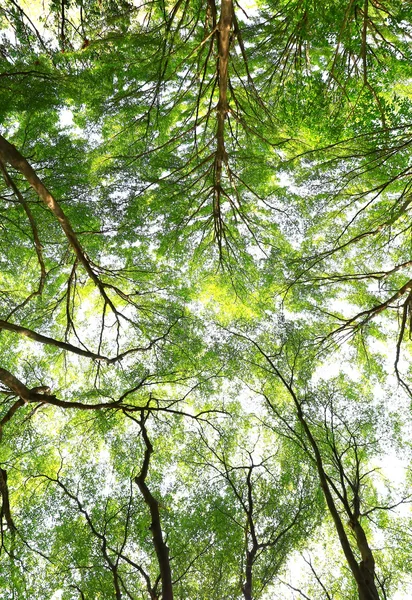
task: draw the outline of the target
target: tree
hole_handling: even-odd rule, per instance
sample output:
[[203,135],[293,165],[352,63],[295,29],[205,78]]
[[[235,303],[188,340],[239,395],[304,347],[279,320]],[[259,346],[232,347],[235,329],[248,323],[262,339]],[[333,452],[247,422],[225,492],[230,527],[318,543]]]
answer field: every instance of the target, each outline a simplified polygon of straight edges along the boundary
[[[408,491],[381,475],[376,461],[401,453],[407,479],[411,439],[406,416],[412,384],[409,335],[411,310],[410,247],[410,150],[411,6],[396,0],[299,1],[269,0],[247,3],[230,0],[163,1],[91,0],[6,1],[0,10],[0,245],[0,501],[0,598],[89,598],[255,600],[283,592],[284,574],[299,554],[310,571],[306,581],[290,581],[288,590],[305,598],[320,593],[327,597],[383,600],[408,589],[410,515]],[[308,554],[324,532],[340,542],[341,587],[328,589],[333,570],[325,552],[321,572]]]
[[[306,378],[311,371],[311,352],[298,332],[290,332],[288,341],[277,348],[265,349],[261,343],[241,335],[241,339],[249,340],[257,358],[248,358],[252,365],[265,375],[265,381],[260,390],[266,401],[269,411],[280,425],[284,436],[291,440],[305,452],[316,469],[320,486],[346,561],[356,583],[360,600],[386,598],[385,577],[377,572],[376,560],[370,539],[373,533],[368,526],[380,526],[376,521],[367,522],[372,514],[378,511],[389,511],[405,502],[411,502],[407,492],[397,500],[392,500],[392,491],[389,486],[385,499],[380,499],[377,484],[372,481],[378,469],[371,466],[373,457],[382,452],[381,446],[386,436],[386,417],[383,406],[376,405],[367,389],[358,385],[353,381],[346,383],[343,377],[322,382],[315,387]],[[291,407],[275,396],[286,391]],[[275,386],[267,378],[267,373],[271,373],[275,379]]]
[[266,435],[265,445],[270,449],[271,455],[265,456],[260,448],[262,432],[255,426],[252,430],[253,439],[249,441],[250,433],[241,430],[242,422],[235,427],[236,446],[233,439],[233,430],[228,441],[221,435],[216,448],[216,442],[210,443],[205,435],[201,432],[201,440],[207,454],[201,448],[194,451],[200,456],[196,464],[215,472],[220,495],[231,496],[232,500],[225,509],[228,517],[241,532],[244,541],[239,568],[240,574],[240,589],[245,600],[260,597],[281,567],[292,548],[296,548],[317,524],[316,512],[319,500],[314,490],[312,472],[304,473],[296,455],[291,448],[275,437]]

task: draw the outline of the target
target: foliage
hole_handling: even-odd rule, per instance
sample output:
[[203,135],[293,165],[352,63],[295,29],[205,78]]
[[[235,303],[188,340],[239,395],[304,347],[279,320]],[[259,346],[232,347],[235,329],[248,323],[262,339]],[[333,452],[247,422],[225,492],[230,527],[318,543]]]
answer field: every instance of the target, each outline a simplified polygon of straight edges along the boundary
[[6,0],[0,10],[0,355],[0,598],[198,600],[281,598],[396,600],[410,595],[410,434],[412,281],[410,277],[412,6],[398,0],[259,0],[255,2],[87,0]]

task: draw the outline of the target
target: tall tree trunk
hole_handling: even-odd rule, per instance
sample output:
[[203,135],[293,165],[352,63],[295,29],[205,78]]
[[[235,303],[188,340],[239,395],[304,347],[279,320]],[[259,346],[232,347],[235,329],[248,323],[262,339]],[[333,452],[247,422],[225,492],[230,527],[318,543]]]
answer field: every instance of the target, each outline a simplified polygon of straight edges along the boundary
[[146,482],[151,454],[153,453],[153,447],[148,436],[144,421],[143,414],[140,425],[144,442],[146,447],[142,469],[139,475],[135,477],[135,481],[149,509],[151,517],[151,524],[150,528],[152,535],[153,543],[158,561],[162,584],[162,600],[173,600],[173,587],[170,564],[169,549],[163,538],[159,507],[159,502],[152,494]]
[[372,551],[369,546],[365,532],[358,520],[356,520],[351,526],[355,536],[358,549],[361,555],[361,561],[359,565],[363,580],[362,586],[358,586],[360,600],[379,600],[379,594],[375,582],[375,562]]
[[232,0],[221,0],[221,13],[217,30],[218,58],[218,70],[219,98],[217,108],[217,113],[216,148],[214,170],[214,202],[213,209],[215,228],[215,235],[220,246],[223,233],[223,225],[221,213],[222,175],[224,165],[227,161],[227,154],[225,146],[225,122],[229,108],[228,103],[227,95],[229,76],[229,60],[230,38],[233,22],[233,4]]
[[257,548],[253,547],[251,551],[247,550],[246,555],[245,577],[245,581],[242,587],[243,596],[245,600],[252,600],[253,596],[252,597],[253,585],[253,566],[256,555]]
[[346,532],[338,509],[336,505],[328,482],[328,478],[324,468],[320,450],[303,413],[300,401],[293,388],[282,375],[267,355],[265,355],[268,361],[290,394],[295,404],[298,419],[301,424],[307,439],[312,449],[321,487],[330,513],[334,522],[341,546],[350,569],[356,582],[358,589],[359,600],[380,600],[379,594],[376,587],[375,580],[375,564],[372,552],[367,541],[366,535],[358,520],[354,520],[351,524],[362,559],[359,565],[352,549],[348,536]]
[[375,583],[375,572],[374,568],[375,564],[372,553],[367,542],[366,534],[358,521],[353,526],[358,548],[361,554],[362,561],[358,564],[352,549],[329,486],[318,446],[312,434],[304,416],[300,404],[296,398],[295,403],[297,407],[298,416],[314,453],[317,468],[321,485],[328,508],[334,522],[343,551],[358,588],[359,600],[380,600],[379,595]]

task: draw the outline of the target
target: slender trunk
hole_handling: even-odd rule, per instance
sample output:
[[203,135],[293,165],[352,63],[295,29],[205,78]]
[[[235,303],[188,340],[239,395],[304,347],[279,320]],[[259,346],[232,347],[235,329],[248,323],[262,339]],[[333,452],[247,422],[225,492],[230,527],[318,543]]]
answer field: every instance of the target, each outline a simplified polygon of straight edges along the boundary
[[331,492],[329,487],[320,452],[317,444],[304,417],[301,407],[295,395],[293,397],[297,408],[298,418],[302,425],[308,440],[313,450],[319,477],[324,496],[330,513],[333,519],[343,551],[358,588],[359,600],[379,600],[379,595],[375,584],[374,561],[372,553],[367,542],[365,533],[357,521],[353,526],[354,532],[358,548],[361,554],[362,560],[359,565],[353,552]]
[[233,21],[233,4],[232,0],[221,0],[221,13],[217,30],[218,58],[218,70],[219,98],[217,108],[217,113],[216,148],[214,170],[214,203],[213,210],[215,226],[215,234],[218,240],[221,241],[222,233],[221,200],[222,187],[221,183],[222,179],[223,166],[227,159],[227,154],[225,146],[225,122],[228,111],[228,103],[227,94],[229,77],[228,74],[229,58],[230,38]]
[[218,26],[218,55],[219,53],[218,63],[219,99],[217,109],[217,133],[216,170],[216,186],[221,180],[222,164],[226,157],[224,138],[224,123],[229,109],[227,95],[229,77],[228,74],[229,58],[230,38],[233,21],[233,7],[232,0],[222,0],[221,9],[221,14]]
[[140,424],[143,438],[146,446],[143,465],[141,473],[135,477],[135,481],[149,509],[151,517],[151,523],[150,528],[152,535],[153,543],[158,561],[162,584],[162,600],[173,600],[173,587],[170,564],[169,553],[169,549],[163,538],[159,507],[159,502],[152,494],[146,482],[151,454],[153,453],[153,447],[149,439],[145,425],[142,417]]
[[[246,481],[247,485],[247,499],[248,503],[246,511],[247,520],[245,534],[246,557],[245,574],[245,582],[242,588],[242,590],[245,600],[252,600],[253,582],[253,567],[258,549],[258,543],[253,515],[254,513],[254,502],[252,484],[252,479],[253,463],[248,472]],[[252,543],[251,548],[249,551],[249,535],[250,535]]]
[[0,468],[0,494],[2,498],[2,505],[0,513],[1,518],[5,518],[7,525],[11,533],[15,532],[15,527],[11,513],[10,505],[9,492],[7,481],[7,472],[3,469]]
[[[256,342],[253,342],[272,368],[289,393],[295,405],[297,416],[312,450],[322,490],[330,513],[334,522],[341,546],[350,569],[356,582],[358,589],[359,600],[381,600],[375,584],[374,560],[364,532],[357,519],[352,519],[351,525],[354,530],[358,548],[361,554],[362,559],[359,565],[353,551],[329,486],[327,474],[324,469],[322,458],[318,445],[304,416],[299,399],[292,386],[285,378],[276,366],[270,356],[265,353]],[[269,401],[270,407],[274,408]]]
[[245,600],[252,600],[253,582],[253,566],[256,554],[257,548],[252,548],[252,551],[247,550],[246,555],[245,579],[245,583],[243,584],[242,589],[243,595]]
[[353,552],[331,492],[327,481],[326,474],[324,470],[322,458],[317,444],[304,417],[299,403],[295,400],[299,419],[314,453],[318,473],[322,490],[330,513],[333,519],[341,545],[349,566],[357,582],[360,580],[360,570]]

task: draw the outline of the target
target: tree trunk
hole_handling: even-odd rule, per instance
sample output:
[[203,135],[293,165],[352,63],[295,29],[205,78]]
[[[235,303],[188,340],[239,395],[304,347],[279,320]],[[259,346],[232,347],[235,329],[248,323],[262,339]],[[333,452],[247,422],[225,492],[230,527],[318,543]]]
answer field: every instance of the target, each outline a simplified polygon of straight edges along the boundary
[[149,509],[151,517],[151,523],[150,528],[152,535],[153,543],[158,561],[162,585],[162,600],[173,600],[173,587],[170,564],[169,553],[169,548],[163,539],[163,535],[160,518],[159,503],[152,494],[146,482],[151,454],[153,453],[153,447],[148,436],[143,417],[140,423],[143,439],[146,446],[142,470],[139,475],[135,477],[135,481]]
[[245,600],[252,600],[252,595],[253,573],[253,565],[256,553],[253,548],[252,551],[247,551],[246,554],[245,582],[242,588],[243,595]]
[[359,600],[379,600],[379,594],[375,582],[375,561],[371,550],[368,543],[366,535],[359,521],[355,521],[351,526],[353,530],[362,559],[359,565],[362,581],[358,582]]
[[227,155],[225,145],[225,122],[229,108],[228,104],[227,95],[229,77],[228,75],[230,40],[231,31],[233,23],[233,4],[232,0],[221,0],[221,13],[218,25],[217,37],[218,53],[218,70],[219,98],[217,108],[217,113],[216,148],[214,170],[214,204],[213,209],[215,228],[215,234],[220,247],[223,231],[223,226],[221,212],[222,177],[223,167],[227,160]]

